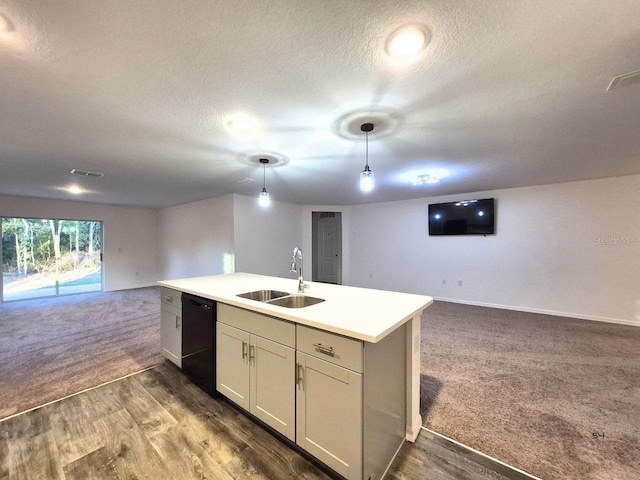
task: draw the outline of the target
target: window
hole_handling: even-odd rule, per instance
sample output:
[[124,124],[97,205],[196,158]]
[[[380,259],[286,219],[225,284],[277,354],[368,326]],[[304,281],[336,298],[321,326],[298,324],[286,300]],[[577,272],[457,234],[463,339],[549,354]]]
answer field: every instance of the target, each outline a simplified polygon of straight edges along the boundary
[[103,289],[102,249],[103,229],[100,221],[25,218],[3,217],[1,226],[2,238],[2,301],[10,301],[99,291]]

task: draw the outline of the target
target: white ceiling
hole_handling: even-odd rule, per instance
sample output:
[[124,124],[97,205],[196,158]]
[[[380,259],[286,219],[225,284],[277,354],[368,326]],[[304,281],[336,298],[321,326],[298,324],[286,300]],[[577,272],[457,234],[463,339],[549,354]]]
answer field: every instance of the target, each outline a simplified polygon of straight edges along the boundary
[[[271,151],[287,157],[289,163],[267,169],[267,187],[275,200],[301,204],[356,204],[640,173],[640,83],[606,92],[611,77],[640,68],[640,4],[639,0],[329,1],[312,0],[144,1],[0,0],[0,12],[11,24],[8,32],[0,33],[0,193],[51,198],[71,198],[62,188],[75,182],[92,192],[73,199],[95,202],[160,207],[232,193],[256,196],[262,187],[262,170],[245,162],[248,155]],[[370,142],[370,165],[376,176],[376,191],[364,195],[358,189],[358,176],[364,165],[364,140],[346,135],[340,119],[354,119],[352,127],[367,117],[366,112],[381,113],[396,126]],[[400,26],[417,23],[429,27],[432,42],[412,66],[393,64],[383,50],[388,36]],[[233,137],[225,126],[231,115],[245,113],[262,126],[252,138]],[[439,184],[414,187],[410,181],[421,172],[443,177]],[[83,178],[68,174],[73,167],[105,173],[103,179]],[[248,177],[258,181],[237,183]]]

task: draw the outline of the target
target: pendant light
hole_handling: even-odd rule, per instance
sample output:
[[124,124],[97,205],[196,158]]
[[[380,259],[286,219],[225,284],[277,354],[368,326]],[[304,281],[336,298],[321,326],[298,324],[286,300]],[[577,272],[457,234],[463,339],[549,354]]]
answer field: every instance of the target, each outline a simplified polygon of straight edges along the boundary
[[364,169],[360,175],[360,190],[363,192],[369,192],[373,190],[375,185],[373,172],[370,169],[368,162],[368,134],[374,129],[374,125],[371,123],[365,123],[361,125],[361,131],[365,132],[366,138],[366,164]]
[[259,161],[263,166],[263,188],[259,196],[258,201],[259,205],[264,208],[267,208],[271,202],[270,198],[269,193],[266,188],[266,166],[269,162],[269,159],[265,158],[260,158]]

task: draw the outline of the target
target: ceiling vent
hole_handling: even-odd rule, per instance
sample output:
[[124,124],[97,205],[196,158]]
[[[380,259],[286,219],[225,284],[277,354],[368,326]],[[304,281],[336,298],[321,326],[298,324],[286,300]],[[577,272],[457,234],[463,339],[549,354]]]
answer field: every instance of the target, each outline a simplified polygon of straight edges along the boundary
[[612,79],[609,85],[606,90],[609,91],[623,87],[631,85],[640,83],[640,70],[635,70],[637,71],[630,72],[616,76]]
[[95,177],[99,178],[104,176],[104,174],[95,172],[87,171],[79,169],[72,169],[70,172],[71,174],[75,174],[90,177]]

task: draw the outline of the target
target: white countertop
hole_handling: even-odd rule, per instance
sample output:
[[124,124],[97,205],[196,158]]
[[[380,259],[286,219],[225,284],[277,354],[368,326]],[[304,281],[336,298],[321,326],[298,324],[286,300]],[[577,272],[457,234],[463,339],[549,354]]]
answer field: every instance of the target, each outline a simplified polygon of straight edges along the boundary
[[279,290],[293,294],[297,293],[298,278],[284,278],[242,273],[230,274],[160,281],[160,285],[213,300],[281,318],[290,321],[373,343],[377,342],[422,311],[432,303],[433,299],[427,296],[312,282],[304,282],[310,286],[305,291],[305,295],[321,298],[326,301],[302,308],[287,308],[238,297],[239,294],[260,290]]

